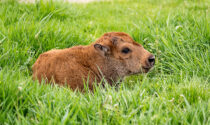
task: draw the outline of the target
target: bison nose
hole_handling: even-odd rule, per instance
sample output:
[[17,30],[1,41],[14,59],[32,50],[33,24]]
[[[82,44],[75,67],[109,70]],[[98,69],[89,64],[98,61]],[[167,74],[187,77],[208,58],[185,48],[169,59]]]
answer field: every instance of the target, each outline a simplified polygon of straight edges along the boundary
[[154,66],[155,62],[155,56],[151,55],[148,59],[148,62],[150,66]]

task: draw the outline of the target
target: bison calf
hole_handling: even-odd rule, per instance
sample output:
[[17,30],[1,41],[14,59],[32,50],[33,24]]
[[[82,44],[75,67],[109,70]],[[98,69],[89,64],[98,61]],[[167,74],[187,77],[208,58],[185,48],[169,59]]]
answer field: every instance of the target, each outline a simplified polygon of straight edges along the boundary
[[134,41],[128,34],[120,32],[109,32],[111,33],[106,33],[98,39],[93,43],[89,45],[85,46],[77,46],[70,48],[58,50],[51,50],[40,55],[35,63],[32,68],[33,72],[33,79],[38,79],[41,83],[42,79],[49,83],[49,82],[53,82],[62,85],[66,84],[70,86],[74,90],[76,89],[83,90],[84,86],[84,82],[88,83],[89,88],[93,90],[93,82],[100,82],[103,78],[111,85],[126,76],[141,73],[145,73],[149,71],[154,65],[155,61],[155,57],[141,46],[141,45]]

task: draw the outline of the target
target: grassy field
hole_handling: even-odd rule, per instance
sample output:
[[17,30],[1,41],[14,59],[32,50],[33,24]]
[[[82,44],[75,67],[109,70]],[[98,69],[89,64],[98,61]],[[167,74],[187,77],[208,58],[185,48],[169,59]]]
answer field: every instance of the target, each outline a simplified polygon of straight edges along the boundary
[[[19,3],[13,0],[4,0],[0,2],[0,124],[108,124],[180,124],[210,124],[210,17],[210,1],[194,0],[127,0],[123,0],[112,2],[106,2],[82,4],[75,4],[48,2],[38,2],[35,4],[29,4]],[[85,45],[91,43],[103,34],[111,31],[120,31],[128,33],[148,50],[155,54],[157,59],[155,67],[150,73],[142,75],[133,76],[126,78],[119,88],[115,89],[107,85],[106,88],[98,87],[94,93],[88,92],[85,93],[75,92],[65,87],[53,86],[44,84],[40,85],[31,79],[31,67],[39,55],[41,53],[54,48],[65,48],[80,44]]]

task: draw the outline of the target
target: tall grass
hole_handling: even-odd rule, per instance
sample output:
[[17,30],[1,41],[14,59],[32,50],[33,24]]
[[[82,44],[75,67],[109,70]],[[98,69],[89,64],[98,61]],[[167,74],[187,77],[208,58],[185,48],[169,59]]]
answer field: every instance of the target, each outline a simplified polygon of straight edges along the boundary
[[[209,78],[210,70],[210,29],[209,0],[204,1],[160,0],[130,0],[106,2],[96,2],[85,4],[70,4],[59,2],[38,2],[35,4],[29,4],[19,3],[14,0],[5,0],[0,2],[0,124],[210,124],[210,82]],[[112,31],[120,31],[128,33],[148,50],[155,54],[157,60],[155,68],[151,72],[147,74],[128,77],[121,84],[118,89],[113,88],[107,85],[106,88],[97,87],[94,93],[88,92],[85,93],[75,92],[66,87],[62,87],[43,84],[31,80],[31,67],[39,55],[41,53],[54,48],[65,48],[77,45],[86,45],[94,41],[104,33]]]

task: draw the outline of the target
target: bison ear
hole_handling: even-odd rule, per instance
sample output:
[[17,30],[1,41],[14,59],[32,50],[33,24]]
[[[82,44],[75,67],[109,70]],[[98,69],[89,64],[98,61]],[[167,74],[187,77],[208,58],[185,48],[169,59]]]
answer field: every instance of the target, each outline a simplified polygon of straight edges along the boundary
[[110,53],[110,48],[107,46],[106,46],[99,44],[94,44],[94,48],[98,51],[99,51],[100,54],[104,56],[106,56],[110,54],[111,52]]

